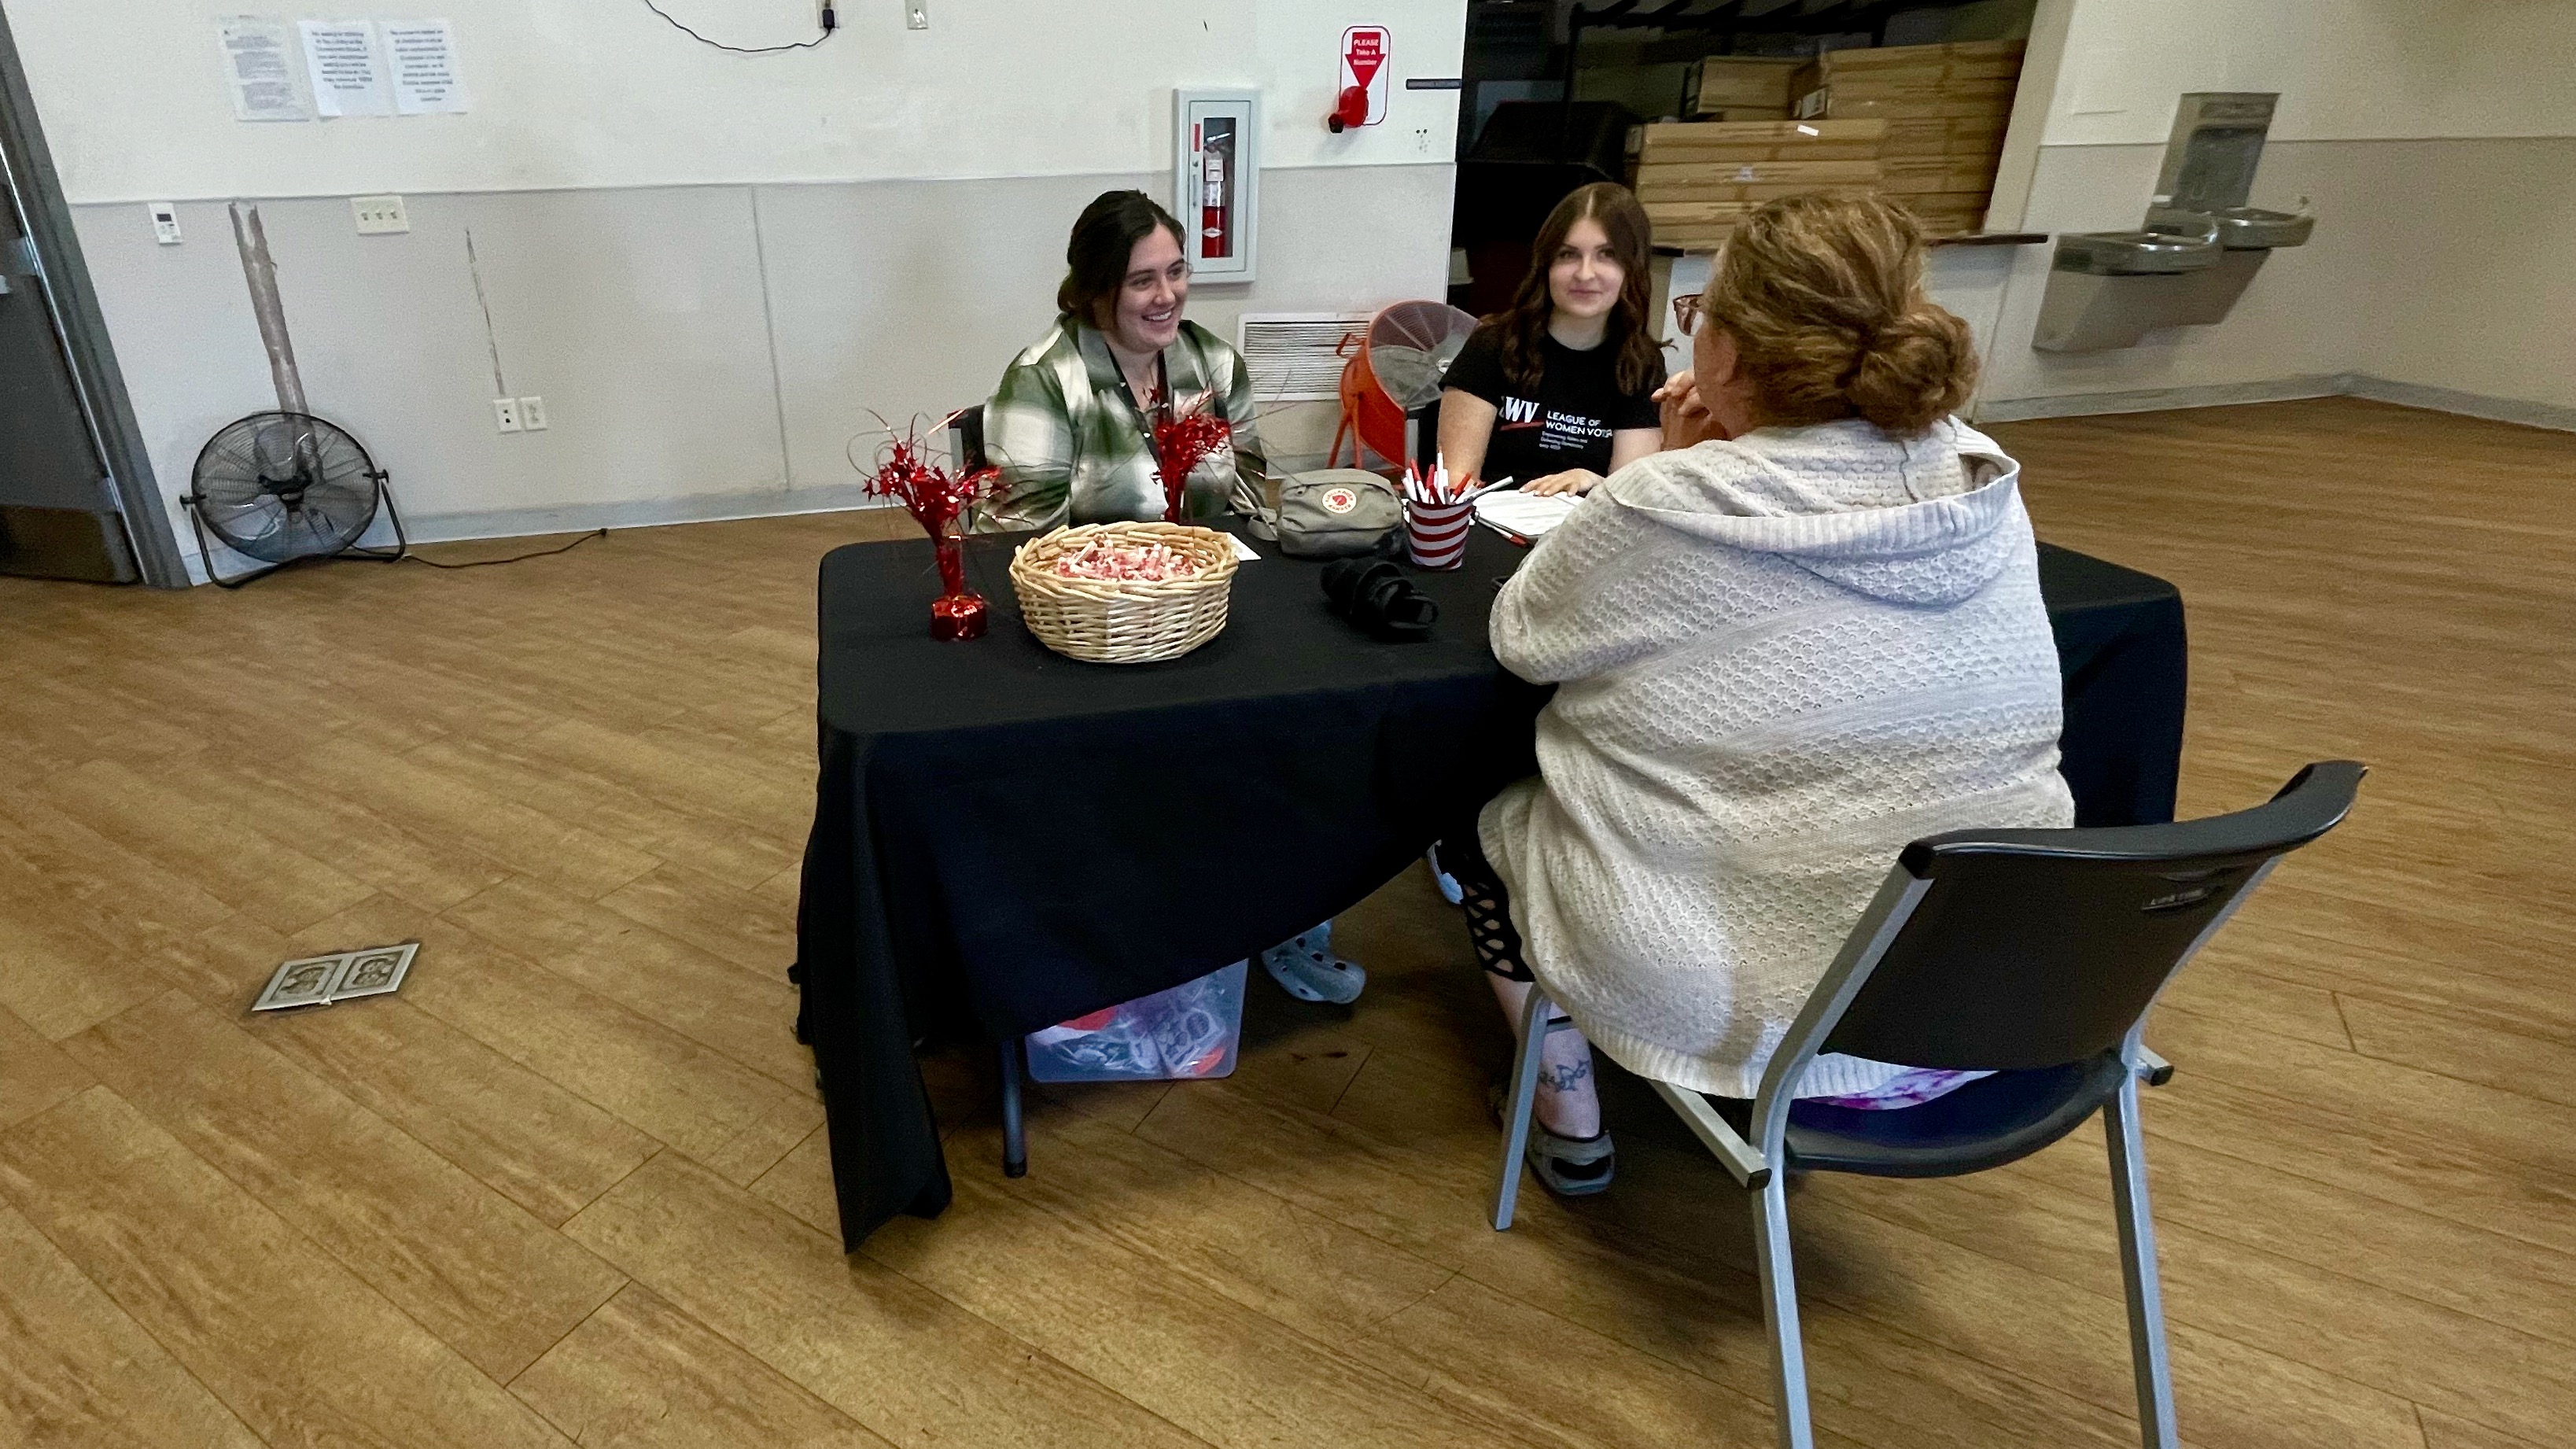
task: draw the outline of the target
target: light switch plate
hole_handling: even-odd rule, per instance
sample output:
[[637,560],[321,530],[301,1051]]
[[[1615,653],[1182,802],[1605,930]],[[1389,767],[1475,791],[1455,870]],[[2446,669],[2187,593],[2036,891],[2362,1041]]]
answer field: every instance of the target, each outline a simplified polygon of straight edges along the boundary
[[357,231],[362,235],[408,233],[409,227],[404,200],[400,195],[354,196],[351,201]]
[[176,245],[182,243],[182,234],[174,203],[155,202],[148,205],[148,211],[157,243],[163,245]]
[[521,427],[526,431],[543,431],[550,426],[544,400],[541,396],[526,396],[518,399],[518,411]]

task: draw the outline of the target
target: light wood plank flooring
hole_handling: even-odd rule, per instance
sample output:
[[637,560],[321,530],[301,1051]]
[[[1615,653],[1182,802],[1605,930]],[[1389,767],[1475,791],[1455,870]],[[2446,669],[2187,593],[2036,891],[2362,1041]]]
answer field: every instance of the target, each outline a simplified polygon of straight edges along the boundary
[[[559,557],[464,573],[346,564],[179,596],[0,580],[0,1441],[46,1445],[1329,1445],[1756,1446],[1770,1442],[1763,1350],[1740,1198],[1652,1098],[1613,1074],[1618,1187],[1576,1208],[1533,1194],[1510,1235],[1480,1221],[1494,1134],[1480,1099],[1506,1039],[1457,926],[1416,871],[1345,917],[1343,943],[1373,970],[1356,1010],[1296,1006],[1256,978],[1243,1065],[1226,1083],[1056,1092],[1035,1104],[1032,1176],[1005,1181],[981,1056],[930,1063],[959,1181],[954,1209],[838,1252],[820,1118],[783,977],[811,782],[812,574],[822,551],[905,524],[849,514],[619,533]],[[2567,1444],[2576,1413],[2576,914],[2566,882],[2576,765],[2576,439],[2345,400],[2007,426],[2043,536],[2171,577],[2188,598],[2194,650],[2186,813],[2250,804],[2310,758],[2357,755],[2375,770],[2349,826],[2288,866],[2160,1008],[2153,1039],[2181,1070],[2147,1105],[2183,1433],[2196,1446],[2461,1449]],[[2091,1130],[2013,1169],[1950,1183],[1812,1182],[1795,1203],[1820,1426],[1837,1446],[2118,1445],[2136,1442],[2102,1145]],[[401,997],[254,1021],[245,1002],[287,954],[417,937],[427,944]]]

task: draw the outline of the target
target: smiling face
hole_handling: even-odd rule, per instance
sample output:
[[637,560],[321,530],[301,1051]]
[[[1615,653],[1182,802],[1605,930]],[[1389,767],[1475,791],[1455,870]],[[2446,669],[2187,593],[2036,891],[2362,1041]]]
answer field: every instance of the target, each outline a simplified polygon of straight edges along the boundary
[[1189,288],[1189,267],[1176,236],[1159,226],[1135,243],[1106,328],[1121,348],[1131,353],[1157,352],[1175,341]]
[[1548,274],[1551,302],[1560,315],[1589,320],[1606,315],[1618,304],[1626,272],[1617,259],[1606,231],[1595,218],[1585,217],[1573,223],[1551,261]]

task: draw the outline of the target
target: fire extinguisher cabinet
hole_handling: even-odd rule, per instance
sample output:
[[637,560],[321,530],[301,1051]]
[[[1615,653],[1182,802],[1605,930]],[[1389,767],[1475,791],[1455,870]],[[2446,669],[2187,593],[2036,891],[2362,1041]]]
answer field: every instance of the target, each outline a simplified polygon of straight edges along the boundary
[[1196,279],[1203,282],[1240,282],[1254,280],[1260,122],[1258,91],[1249,88],[1176,90],[1176,171],[1173,213],[1189,234],[1184,245]]

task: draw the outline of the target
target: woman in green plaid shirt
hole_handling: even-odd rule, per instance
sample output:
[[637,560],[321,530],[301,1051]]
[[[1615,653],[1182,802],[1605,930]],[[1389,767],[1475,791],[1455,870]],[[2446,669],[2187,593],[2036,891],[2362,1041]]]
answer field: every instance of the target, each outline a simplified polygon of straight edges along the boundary
[[[1254,392],[1241,355],[1213,334],[1181,318],[1190,270],[1178,222],[1142,192],[1116,191],[1097,197],[1074,223],[1054,328],[1012,362],[984,412],[984,449],[1004,476],[1006,491],[978,520],[983,529],[1004,529],[1163,518],[1165,501],[1152,448],[1152,421],[1204,406],[1229,424],[1231,446],[1211,454],[1190,475],[1185,508],[1191,518],[1219,517],[1238,493],[1258,501],[1266,462],[1257,435]],[[1332,955],[1328,922],[1260,953],[1261,964],[1286,991],[1302,1000],[1347,1003],[1361,994],[1364,968]]]
[[1181,315],[1189,291],[1189,270],[1178,222],[1142,192],[1118,190],[1097,197],[1076,221],[1068,248],[1069,272],[1057,295],[1057,323],[1010,365],[984,412],[984,449],[1005,476],[1006,492],[981,518],[984,528],[1034,528],[1163,517],[1165,504],[1152,447],[1152,421],[1203,408],[1229,423],[1232,444],[1204,460],[1191,475],[1185,511],[1193,518],[1220,516],[1239,487],[1257,498],[1264,467],[1249,371],[1234,348]]

